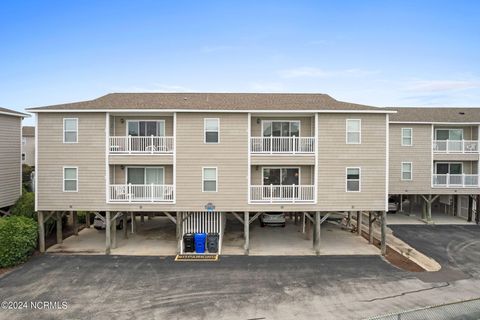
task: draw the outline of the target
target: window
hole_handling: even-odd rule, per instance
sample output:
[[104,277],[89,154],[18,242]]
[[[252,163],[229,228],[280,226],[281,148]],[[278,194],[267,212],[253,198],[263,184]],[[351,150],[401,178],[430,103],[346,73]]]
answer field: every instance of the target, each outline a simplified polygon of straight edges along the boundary
[[346,122],[347,133],[346,138],[346,143],[349,144],[360,144],[361,142],[361,120],[357,119],[347,119]]
[[360,168],[347,168],[346,171],[346,191],[349,192],[360,192]]
[[127,120],[127,129],[128,135],[133,136],[165,136],[165,120],[143,121],[131,120]]
[[412,180],[412,163],[410,162],[402,162],[401,169],[401,180],[407,181]]
[[207,143],[219,143],[219,119],[217,118],[205,118],[204,121],[204,142]]
[[22,145],[25,145],[27,141],[25,137],[23,137],[22,140]]
[[64,180],[63,187],[63,191],[66,192],[77,192],[78,190],[78,168],[74,167],[64,167],[63,180]]
[[22,161],[25,161],[25,157],[26,157],[24,152],[23,154],[22,152]]
[[455,175],[461,175],[463,172],[463,164],[461,163],[436,163],[435,168],[435,173],[439,175],[444,175],[448,174]]
[[164,167],[127,167],[126,169],[127,180],[126,178],[128,184],[137,185],[164,185]]
[[413,133],[413,129],[411,128],[402,128],[402,143],[401,141],[402,146],[412,146],[413,144],[413,137],[412,139]]
[[463,129],[436,129],[435,133],[436,137],[436,140],[452,140],[456,141],[463,140]]
[[266,120],[262,122],[262,132],[264,137],[294,137],[292,136],[299,137],[300,135],[300,120],[282,121],[278,121]]
[[66,143],[77,143],[78,141],[78,119],[76,118],[65,118],[63,119],[64,123],[63,127],[64,133],[63,142]]
[[299,172],[299,168],[263,168],[263,185],[299,185],[299,178],[300,174]]
[[202,187],[202,192],[217,192],[217,168],[211,167],[209,168],[203,168],[202,181],[203,182]]

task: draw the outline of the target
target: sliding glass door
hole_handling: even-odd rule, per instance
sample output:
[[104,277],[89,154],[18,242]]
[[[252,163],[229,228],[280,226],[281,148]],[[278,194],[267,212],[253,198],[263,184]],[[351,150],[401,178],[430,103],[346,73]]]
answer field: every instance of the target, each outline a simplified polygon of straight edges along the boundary
[[298,190],[297,186],[299,185],[299,177],[300,175],[299,168],[263,168],[263,186],[271,186],[270,188],[266,187],[263,193],[264,197],[269,198],[278,198],[276,199],[298,197]]
[[262,121],[262,131],[264,137],[294,137],[292,136],[299,137],[300,135],[300,121],[298,120],[285,121],[275,120],[270,120],[266,121]]
[[165,120],[151,120],[146,121],[128,120],[127,123],[127,129],[128,135],[133,136],[165,136]]
[[162,200],[164,193],[164,167],[127,167],[127,184],[131,184],[130,188],[130,192],[133,198],[138,201],[144,199],[147,201],[152,199],[157,200]]

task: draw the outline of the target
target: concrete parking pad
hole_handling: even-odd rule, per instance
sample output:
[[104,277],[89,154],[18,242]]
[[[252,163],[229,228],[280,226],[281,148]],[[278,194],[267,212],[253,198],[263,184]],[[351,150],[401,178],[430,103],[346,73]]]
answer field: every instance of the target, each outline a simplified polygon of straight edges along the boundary
[[[412,214],[409,214],[397,212],[396,214],[389,213],[387,216],[387,224],[396,225],[422,225],[427,224],[421,218],[421,211],[416,211]],[[442,212],[436,211],[432,211],[432,218],[433,224],[442,225],[471,225],[476,223],[474,222],[469,222],[463,218],[446,214]]]
[[[123,234],[123,230],[117,230],[117,248],[111,250],[111,255],[162,256],[176,254],[177,243],[175,233],[176,231],[175,224],[166,217],[154,217],[150,221],[146,218],[144,223],[142,224],[139,217],[136,217],[137,221],[137,233],[131,234],[131,227],[129,223],[129,227],[128,239],[124,239]],[[97,230],[93,228],[85,229],[79,232],[79,236],[72,236],[64,240],[62,244],[57,244],[49,248],[46,252],[55,253],[96,254],[105,254],[105,230]]]
[[[288,255],[292,256],[299,255],[314,255],[313,244],[313,240],[307,239],[306,234],[302,234],[302,226],[299,222],[296,226],[293,221],[287,219],[287,223],[285,228],[279,227],[261,227],[258,221],[253,222],[250,226],[250,255]],[[323,255],[377,255],[381,252],[374,246],[368,244],[368,241],[347,230],[343,230],[339,225],[333,224],[327,221],[322,224],[320,254]],[[244,254],[243,247],[244,242],[243,237],[243,225],[235,219],[228,219],[225,233],[222,254]]]

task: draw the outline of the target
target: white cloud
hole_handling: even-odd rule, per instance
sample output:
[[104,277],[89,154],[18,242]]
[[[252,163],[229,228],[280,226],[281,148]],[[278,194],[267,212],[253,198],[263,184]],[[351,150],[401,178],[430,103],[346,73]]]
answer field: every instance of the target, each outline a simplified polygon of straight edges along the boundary
[[451,80],[422,80],[420,81],[413,81],[406,87],[406,91],[421,92],[438,92],[456,90],[462,90],[480,88],[480,81],[460,80],[461,81]]
[[297,78],[320,78],[343,77],[363,77],[374,74],[379,73],[378,71],[373,71],[354,68],[350,69],[336,70],[326,70],[314,67],[299,67],[297,68],[287,69],[279,71],[278,73],[281,77],[286,79]]

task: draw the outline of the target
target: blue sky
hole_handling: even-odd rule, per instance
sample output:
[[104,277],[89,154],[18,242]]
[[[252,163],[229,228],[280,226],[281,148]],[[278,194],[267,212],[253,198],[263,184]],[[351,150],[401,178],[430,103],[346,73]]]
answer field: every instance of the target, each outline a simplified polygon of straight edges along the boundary
[[327,93],[337,99],[380,106],[480,106],[480,1],[198,1],[39,1],[14,1],[0,6],[0,106],[21,111],[28,107],[91,99],[112,92],[172,91],[241,92],[314,92]]

